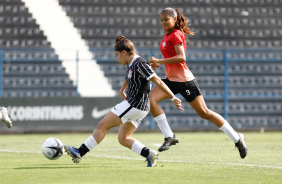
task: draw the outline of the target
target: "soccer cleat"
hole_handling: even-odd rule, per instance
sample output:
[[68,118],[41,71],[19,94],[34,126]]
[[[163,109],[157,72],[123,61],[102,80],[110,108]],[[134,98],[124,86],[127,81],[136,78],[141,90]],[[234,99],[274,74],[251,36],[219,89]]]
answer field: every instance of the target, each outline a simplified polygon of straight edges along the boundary
[[8,114],[7,108],[3,107],[1,107],[0,110],[1,114],[2,112],[2,117],[1,121],[6,124],[7,127],[10,128],[12,127],[12,122],[9,117]]
[[168,150],[171,145],[176,145],[174,144],[179,143],[179,141],[176,137],[175,134],[173,137],[169,137],[164,139],[165,141],[163,144],[158,150],[160,152],[167,150]]
[[247,146],[245,142],[245,138],[244,134],[238,133],[240,134],[238,134],[240,138],[238,142],[236,144],[235,142],[235,146],[238,148],[240,155],[240,156],[243,160],[246,156],[247,154]]
[[157,155],[158,157],[158,153],[156,151],[152,150],[150,150],[149,153],[148,158],[147,156],[146,160],[148,163],[147,167],[155,167],[156,165],[156,160],[158,159]]
[[73,162],[77,164],[78,163],[81,161],[82,157],[81,157],[79,152],[77,148],[71,147],[67,145],[64,145],[65,152],[72,157]]

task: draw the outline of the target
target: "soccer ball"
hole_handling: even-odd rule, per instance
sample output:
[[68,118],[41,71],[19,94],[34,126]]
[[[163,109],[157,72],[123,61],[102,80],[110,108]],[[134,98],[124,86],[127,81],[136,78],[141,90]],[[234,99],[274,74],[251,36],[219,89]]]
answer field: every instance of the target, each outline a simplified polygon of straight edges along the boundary
[[59,158],[63,155],[63,144],[59,139],[55,138],[49,138],[45,140],[42,145],[42,152],[45,157],[51,160],[55,160]]

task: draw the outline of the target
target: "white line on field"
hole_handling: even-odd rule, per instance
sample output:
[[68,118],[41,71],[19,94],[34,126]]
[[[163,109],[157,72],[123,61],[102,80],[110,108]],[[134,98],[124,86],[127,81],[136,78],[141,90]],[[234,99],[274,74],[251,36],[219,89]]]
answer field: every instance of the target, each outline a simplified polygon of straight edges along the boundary
[[[186,161],[182,161],[172,160],[174,161],[168,160],[158,160],[162,162],[180,163],[200,164],[218,164],[231,165],[238,166],[255,167],[265,168],[278,169],[282,169],[282,167],[278,166],[266,165],[248,164],[234,163],[230,163],[212,162],[198,162]],[[143,160],[145,159],[140,159],[128,157],[115,156],[103,155],[91,154],[87,154],[87,156],[96,157],[113,158],[119,159],[136,160]],[[26,151],[8,150],[0,150],[0,152],[4,152],[19,153],[25,153],[36,154],[40,154],[43,152],[36,152]]]
[[38,152],[24,151],[10,150],[0,150],[0,152],[5,152],[18,153],[27,153],[36,154],[41,153],[43,152]]

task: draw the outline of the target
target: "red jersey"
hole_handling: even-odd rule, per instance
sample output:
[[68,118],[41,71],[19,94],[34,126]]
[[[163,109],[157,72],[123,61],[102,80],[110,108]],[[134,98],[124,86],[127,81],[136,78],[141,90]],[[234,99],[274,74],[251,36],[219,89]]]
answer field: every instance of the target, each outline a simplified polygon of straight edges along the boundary
[[[169,58],[176,56],[176,52],[174,46],[178,44],[179,44],[183,45],[186,56],[186,42],[184,34],[179,30],[178,29],[174,29],[174,31],[168,34],[165,34],[162,41],[160,45],[160,49],[163,55],[164,59]],[[175,63],[165,64],[165,70],[166,76],[170,81],[183,82],[189,81],[195,79],[192,73],[188,68],[185,61],[180,63]]]

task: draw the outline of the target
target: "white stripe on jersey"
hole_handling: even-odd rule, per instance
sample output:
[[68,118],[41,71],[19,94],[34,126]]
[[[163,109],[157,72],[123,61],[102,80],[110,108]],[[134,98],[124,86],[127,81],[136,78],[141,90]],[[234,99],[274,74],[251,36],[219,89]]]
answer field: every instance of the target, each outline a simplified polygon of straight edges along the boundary
[[134,107],[141,110],[149,110],[149,93],[151,89],[150,90],[151,87],[149,79],[155,75],[156,75],[149,65],[144,59],[137,55],[136,54],[131,63],[128,67],[126,74],[125,79],[126,80],[128,85],[127,94],[127,101]]

